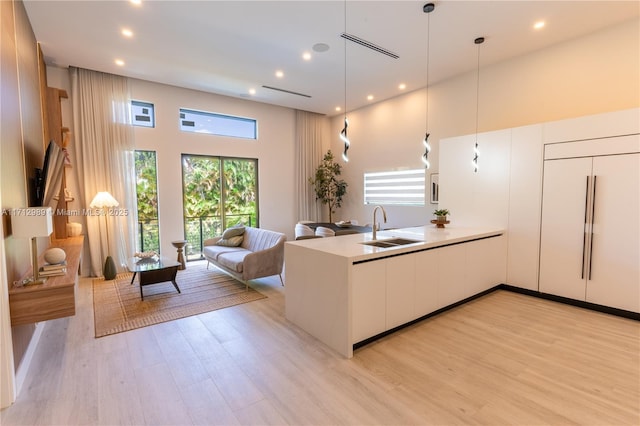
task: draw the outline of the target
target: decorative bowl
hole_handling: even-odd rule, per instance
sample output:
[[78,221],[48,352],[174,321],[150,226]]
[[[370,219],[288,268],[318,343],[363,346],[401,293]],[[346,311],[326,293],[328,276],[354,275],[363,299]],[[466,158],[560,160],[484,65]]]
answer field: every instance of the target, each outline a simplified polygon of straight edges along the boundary
[[157,253],[154,251],[149,251],[147,252],[137,252],[133,255],[136,257],[143,259],[148,259],[157,256]]
[[341,228],[347,228],[352,226],[352,223],[349,221],[339,221],[341,222],[336,222],[335,225]]

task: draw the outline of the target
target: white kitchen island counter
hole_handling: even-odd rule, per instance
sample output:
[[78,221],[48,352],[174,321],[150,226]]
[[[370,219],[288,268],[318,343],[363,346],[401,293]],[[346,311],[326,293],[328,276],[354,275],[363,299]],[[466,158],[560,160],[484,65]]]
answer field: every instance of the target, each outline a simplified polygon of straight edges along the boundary
[[464,228],[449,226],[443,229],[432,225],[383,231],[377,232],[377,240],[382,241],[393,238],[402,238],[419,241],[410,244],[386,248],[370,246],[361,243],[372,241],[372,233],[354,234],[334,237],[286,242],[285,247],[285,294],[287,318],[347,358],[353,356],[353,345],[384,333],[500,284],[506,280],[506,241],[501,228]]

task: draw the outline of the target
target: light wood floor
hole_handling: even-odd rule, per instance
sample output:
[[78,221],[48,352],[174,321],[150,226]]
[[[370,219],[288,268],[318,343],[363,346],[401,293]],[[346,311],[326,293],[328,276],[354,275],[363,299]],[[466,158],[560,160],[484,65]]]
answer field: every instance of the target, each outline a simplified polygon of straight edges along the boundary
[[345,360],[284,319],[284,292],[277,277],[256,281],[254,287],[267,295],[268,299],[98,339],[94,339],[91,279],[82,279],[77,291],[78,307],[75,317],[48,322],[24,387],[15,404],[0,413],[1,425],[132,424],[136,425],[291,424],[295,425],[386,424],[554,425],[577,424],[610,425],[640,425],[640,323],[500,290],[359,349],[352,360]]

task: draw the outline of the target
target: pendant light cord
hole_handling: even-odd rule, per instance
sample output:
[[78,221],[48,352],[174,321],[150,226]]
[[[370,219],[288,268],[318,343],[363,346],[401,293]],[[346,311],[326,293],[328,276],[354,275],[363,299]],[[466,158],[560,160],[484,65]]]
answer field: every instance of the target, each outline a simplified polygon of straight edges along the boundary
[[478,44],[477,61],[477,71],[476,94],[476,127],[475,125],[476,141],[477,141],[478,128],[479,118],[479,98],[480,66],[480,45],[484,40],[484,38],[479,38],[474,41]]

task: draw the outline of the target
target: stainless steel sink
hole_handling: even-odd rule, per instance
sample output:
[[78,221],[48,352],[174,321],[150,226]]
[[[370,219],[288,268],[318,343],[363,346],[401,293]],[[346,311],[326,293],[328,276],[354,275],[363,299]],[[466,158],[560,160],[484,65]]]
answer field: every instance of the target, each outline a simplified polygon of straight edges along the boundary
[[364,242],[360,243],[364,245],[379,247],[382,248],[386,248],[397,247],[399,246],[422,242],[423,241],[403,238],[393,238],[389,239],[381,240],[376,240]]

